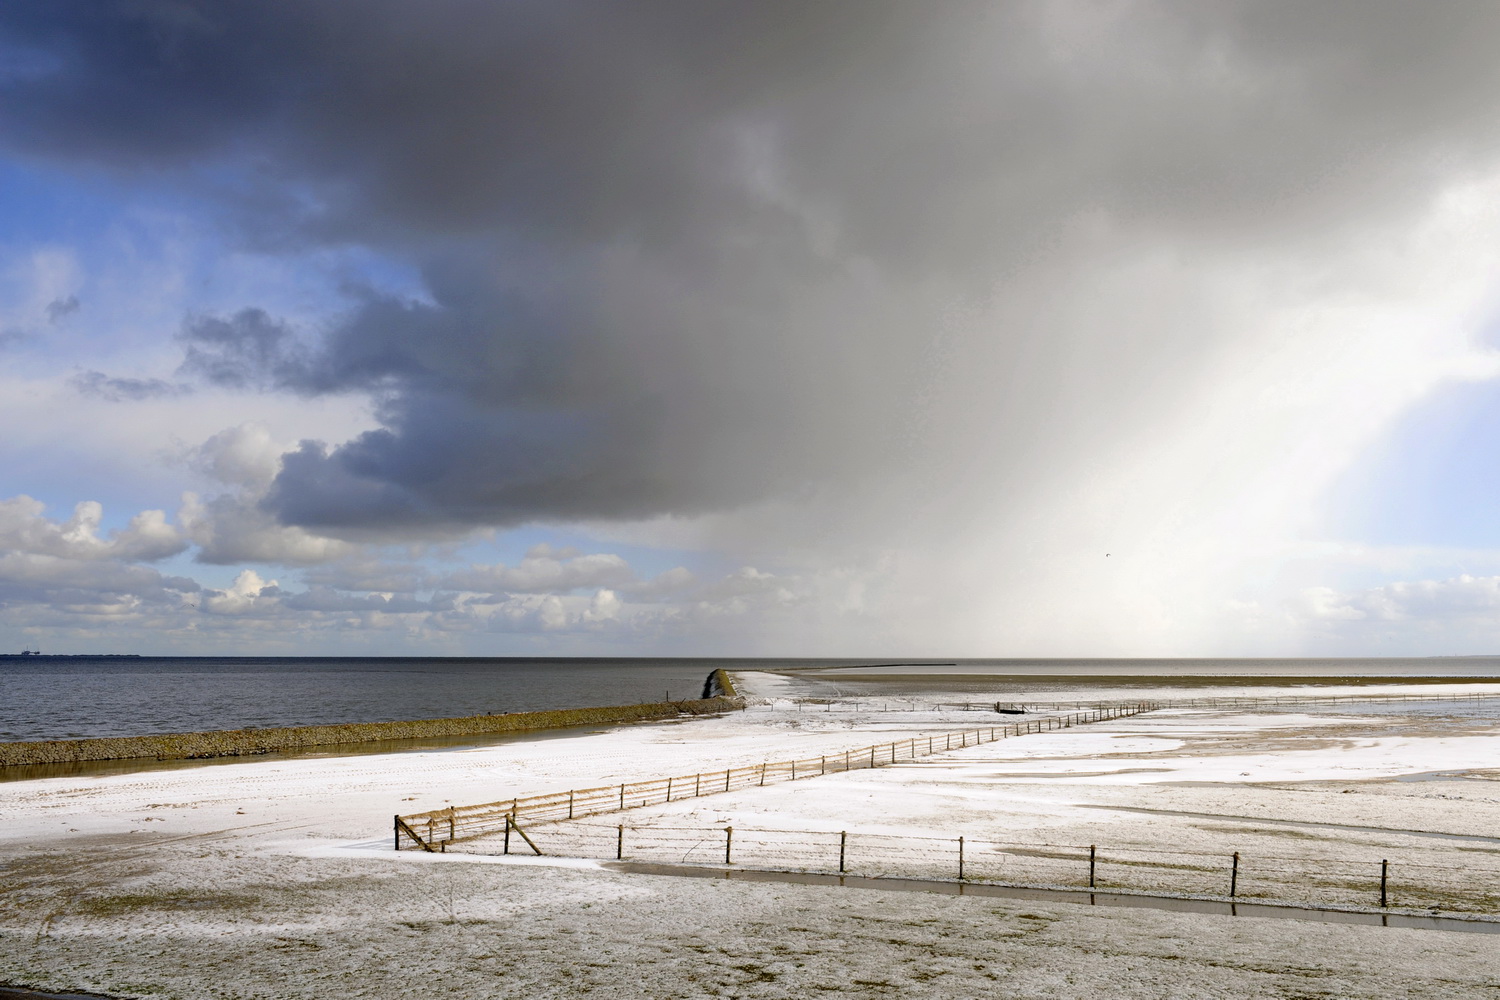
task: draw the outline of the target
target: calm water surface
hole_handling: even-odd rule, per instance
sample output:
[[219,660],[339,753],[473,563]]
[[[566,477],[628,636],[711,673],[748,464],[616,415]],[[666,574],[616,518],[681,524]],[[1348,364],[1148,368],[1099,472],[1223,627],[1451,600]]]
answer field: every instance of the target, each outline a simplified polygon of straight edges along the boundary
[[1024,675],[1033,679],[1149,677],[1178,682],[1227,676],[1304,677],[1500,677],[1500,657],[1337,660],[929,660],[920,665],[885,660],[343,658],[148,658],[102,659],[50,658],[0,660],[0,741],[132,735],[222,729],[437,718],[490,713],[614,705],[699,697],[706,674],[718,666],[728,669],[812,670],[806,677],[845,686],[852,676],[970,675],[977,683],[983,675]]
[[618,705],[700,697],[706,676],[719,663],[693,660],[613,660],[226,658],[141,658],[109,660],[72,659],[0,660],[0,741],[131,735],[256,727],[406,720],[548,709]]

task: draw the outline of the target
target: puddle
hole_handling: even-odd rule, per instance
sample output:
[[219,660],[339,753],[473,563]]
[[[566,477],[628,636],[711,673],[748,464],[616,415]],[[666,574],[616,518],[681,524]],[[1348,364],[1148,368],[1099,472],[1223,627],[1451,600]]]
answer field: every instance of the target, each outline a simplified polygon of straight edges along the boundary
[[1080,889],[1076,890],[1009,886],[986,883],[701,867],[621,861],[603,863],[605,868],[632,873],[756,882],[770,882],[1014,899],[1086,905],[1151,909],[1230,916],[1292,919],[1416,929],[1500,934],[1500,921],[1361,910],[1348,910],[1284,904],[1186,898]]
[[0,1000],[110,1000],[112,999],[98,994],[66,993],[51,993],[35,991],[17,987],[0,986]]

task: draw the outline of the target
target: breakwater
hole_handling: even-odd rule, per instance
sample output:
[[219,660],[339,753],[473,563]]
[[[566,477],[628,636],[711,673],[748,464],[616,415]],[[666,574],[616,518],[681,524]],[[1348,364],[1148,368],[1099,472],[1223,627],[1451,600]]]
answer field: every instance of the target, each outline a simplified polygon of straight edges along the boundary
[[378,741],[489,734],[666,719],[682,715],[704,715],[743,708],[738,698],[721,695],[699,699],[619,706],[524,712],[437,719],[267,728],[135,736],[0,743],[0,767],[25,765],[135,759],[177,760],[262,755],[282,751]]
[[720,698],[739,699],[739,695],[728,672],[722,668],[716,668],[706,678],[702,695],[704,699]]

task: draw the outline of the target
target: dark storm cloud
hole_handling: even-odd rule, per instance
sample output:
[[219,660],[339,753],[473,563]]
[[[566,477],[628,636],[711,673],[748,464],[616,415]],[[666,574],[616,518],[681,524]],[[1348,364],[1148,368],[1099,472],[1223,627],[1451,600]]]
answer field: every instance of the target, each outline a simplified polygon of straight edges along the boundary
[[288,328],[259,309],[248,308],[228,318],[202,317],[188,321],[180,338],[185,343],[185,356],[178,374],[198,377],[211,384],[234,389],[299,389],[305,377],[306,362],[301,348]]
[[[0,9],[0,34],[22,68],[0,78],[0,140],[37,155],[181,178],[219,193],[248,240],[359,241],[421,264],[427,297],[409,301],[366,289],[332,329],[302,332],[257,308],[188,322],[183,373],[224,388],[301,393],[372,392],[382,427],[340,445],[309,442],[288,456],[265,502],[281,520],[330,532],[702,512],[833,485],[849,490],[938,453],[1006,466],[1055,423],[1050,449],[1104,434],[1155,391],[1164,358],[1185,369],[1214,337],[1193,324],[1063,329],[1049,309],[1090,290],[1068,242],[1089,226],[1118,235],[1121,252],[1150,239],[1237,250],[1351,236],[1371,211],[1402,212],[1496,151],[1500,66],[1491,56],[1500,8],[1475,4],[1261,3],[1095,5],[867,2],[779,3],[92,3],[51,0]],[[1078,358],[1104,357],[1111,376],[1089,392],[1063,380]],[[985,396],[955,371],[988,373]]]

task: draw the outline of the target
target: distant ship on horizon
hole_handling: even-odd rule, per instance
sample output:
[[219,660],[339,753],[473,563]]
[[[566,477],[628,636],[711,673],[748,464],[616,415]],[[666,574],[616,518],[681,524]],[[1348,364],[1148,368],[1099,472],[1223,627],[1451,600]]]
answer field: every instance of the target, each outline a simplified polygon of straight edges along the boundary
[[19,653],[0,653],[0,661],[27,659],[100,659],[139,658],[140,654],[109,653],[103,654],[43,654],[39,649],[33,650],[28,647]]

